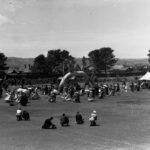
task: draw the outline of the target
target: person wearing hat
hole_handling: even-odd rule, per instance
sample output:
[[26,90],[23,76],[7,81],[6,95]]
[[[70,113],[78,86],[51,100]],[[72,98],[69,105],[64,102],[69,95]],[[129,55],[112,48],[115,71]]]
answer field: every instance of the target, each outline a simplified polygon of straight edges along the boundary
[[89,119],[90,123],[90,126],[96,126],[97,114],[95,110],[93,110],[93,113],[92,111],[91,115]]
[[22,109],[19,107],[16,112],[17,121],[23,120],[22,119]]
[[51,117],[45,120],[43,126],[42,124],[42,129],[56,129],[56,125],[52,123],[53,117]]

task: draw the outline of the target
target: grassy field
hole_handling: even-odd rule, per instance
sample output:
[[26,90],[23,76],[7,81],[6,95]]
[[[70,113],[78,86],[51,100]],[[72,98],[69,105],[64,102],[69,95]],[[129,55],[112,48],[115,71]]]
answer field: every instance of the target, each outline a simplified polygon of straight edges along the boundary
[[[144,91],[131,93],[131,92],[121,94],[116,96],[106,97],[102,100],[98,99],[94,102],[87,102],[87,97],[81,97],[81,103],[63,102],[58,95],[56,103],[48,103],[48,96],[42,96],[40,100],[35,101],[31,101],[26,107],[21,107],[25,110],[29,111],[31,117],[31,121],[16,121],[15,112],[16,114],[16,106],[10,106],[1,99],[0,100],[0,150],[149,150],[150,148],[150,91],[142,90]],[[57,126],[57,130],[42,130],[41,126],[44,120],[50,116],[55,116],[53,121]],[[98,114],[98,126],[94,127],[90,127],[88,120],[90,114],[92,110],[96,110]],[[64,112],[69,116],[70,120],[70,127],[61,127],[59,124],[59,116]],[[81,112],[86,122],[82,125],[76,125],[74,117],[77,111]]]

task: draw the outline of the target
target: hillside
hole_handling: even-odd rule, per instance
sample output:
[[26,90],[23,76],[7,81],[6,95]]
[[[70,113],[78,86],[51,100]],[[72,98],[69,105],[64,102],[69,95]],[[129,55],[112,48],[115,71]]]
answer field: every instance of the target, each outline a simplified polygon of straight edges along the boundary
[[25,64],[26,66],[27,68],[30,64],[30,67],[33,63],[34,58],[33,60],[33,58],[24,58],[12,57],[8,57],[7,62],[7,64],[9,68],[9,70],[24,70],[25,68]]
[[[18,69],[16,70],[21,69],[22,71],[24,67],[25,69],[25,65],[28,66],[29,64],[32,65],[34,60],[34,58],[24,58],[12,57],[8,57],[7,64],[9,67],[9,68],[14,69]],[[149,64],[148,61],[148,59],[146,58],[142,58],[144,59],[120,59],[118,60],[117,65],[124,65],[133,66],[139,64],[145,65]],[[77,64],[81,65],[82,63],[82,58],[76,58],[76,60]]]
[[[142,65],[148,65],[149,63],[148,64],[148,59],[146,58],[142,58],[144,59],[118,59],[118,60],[116,64],[117,65],[125,65],[132,66],[141,64]],[[82,59],[80,58],[76,58],[76,62],[80,65],[82,64]]]
[[148,59],[149,58],[145,58],[141,59],[119,59],[117,63],[117,65],[127,65],[132,66],[141,64],[142,65],[148,65],[149,64]]

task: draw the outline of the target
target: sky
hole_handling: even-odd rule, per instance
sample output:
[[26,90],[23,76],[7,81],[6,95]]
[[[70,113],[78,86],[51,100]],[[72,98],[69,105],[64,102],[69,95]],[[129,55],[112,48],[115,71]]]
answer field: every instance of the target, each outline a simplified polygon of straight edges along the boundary
[[114,55],[118,58],[146,58],[148,51],[150,48],[150,0],[0,0],[0,52],[2,52],[8,57],[12,56],[17,57],[35,57],[41,54],[47,55],[48,50],[57,49],[68,50],[73,57],[80,57],[87,56],[90,51],[104,47],[111,47],[114,51]]

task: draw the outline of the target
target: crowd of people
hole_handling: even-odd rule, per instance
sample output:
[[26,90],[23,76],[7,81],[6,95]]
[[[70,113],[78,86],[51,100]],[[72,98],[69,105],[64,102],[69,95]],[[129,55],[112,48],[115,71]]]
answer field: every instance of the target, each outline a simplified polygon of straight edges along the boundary
[[[129,83],[125,82],[103,83],[95,83],[92,87],[87,84],[87,85],[82,86],[76,82],[72,83],[69,83],[65,85],[59,91],[59,88],[57,84],[47,84],[32,86],[34,85],[27,85],[21,86],[17,88],[9,87],[6,90],[6,94],[5,101],[10,103],[11,106],[13,106],[15,102],[20,104],[25,105],[27,104],[28,100],[39,100],[42,95],[46,95],[49,96],[48,101],[48,102],[52,102],[52,103],[57,101],[57,94],[58,96],[59,94],[63,101],[67,102],[68,101],[77,102],[75,103],[80,103],[80,97],[86,95],[87,97],[87,101],[92,102],[96,100],[94,99],[102,99],[106,97],[107,96],[112,96],[121,94],[123,92],[128,92],[129,90],[132,92],[141,90],[141,88],[150,88],[149,84],[141,82],[133,82],[133,81]],[[1,85],[0,87],[0,97],[1,97],[3,93],[3,89]]]
[[[7,88],[2,86],[2,83],[0,86],[0,97],[1,97],[3,93],[3,89],[5,89],[6,93],[6,97],[5,98],[6,102],[9,102],[10,106],[14,106],[16,104],[18,105],[18,109],[16,111],[16,117],[17,121],[26,120],[30,120],[30,114],[26,110],[22,110],[20,106],[25,106],[28,102],[28,100],[39,100],[42,95],[46,95],[50,98],[48,98],[48,102],[56,102],[58,97],[57,96],[61,97],[65,102],[68,101],[77,102],[75,103],[80,103],[80,98],[81,96],[85,96],[87,97],[87,101],[92,102],[98,99],[102,99],[106,97],[107,96],[113,96],[121,94],[123,92],[128,92],[129,90],[132,92],[141,90],[141,88],[146,88],[150,89],[150,84],[145,82],[133,82],[128,83],[124,81],[125,82],[103,83],[95,83],[92,87],[87,84],[87,85],[82,86],[76,82],[70,83],[65,84],[61,90],[58,89],[58,85],[56,84],[43,84],[39,86],[39,85],[34,86],[20,85],[20,87],[10,89],[9,86]],[[42,129],[56,129],[57,127],[53,122],[54,117],[51,116],[45,120],[42,126]],[[90,126],[96,126],[98,117],[97,118],[97,113],[94,109],[89,117],[88,122],[89,120]],[[71,125],[70,124],[69,118],[64,112],[60,117],[60,124],[62,127]],[[77,125],[78,124],[83,124],[85,121],[81,113],[77,112],[75,116],[74,117]]]
[[87,100],[90,102],[94,101],[96,97],[100,99],[102,99],[106,97],[107,96],[112,96],[120,94],[123,92],[128,92],[130,89],[132,92],[136,91],[140,91],[140,90],[142,87],[140,82],[133,82],[129,83],[123,82],[120,83],[116,82],[114,83],[94,83],[96,84],[91,87],[87,86],[82,87],[77,84],[73,85],[72,84],[70,85],[64,86],[61,93],[63,98],[65,102],[66,101],[80,102],[80,96],[87,95]]

